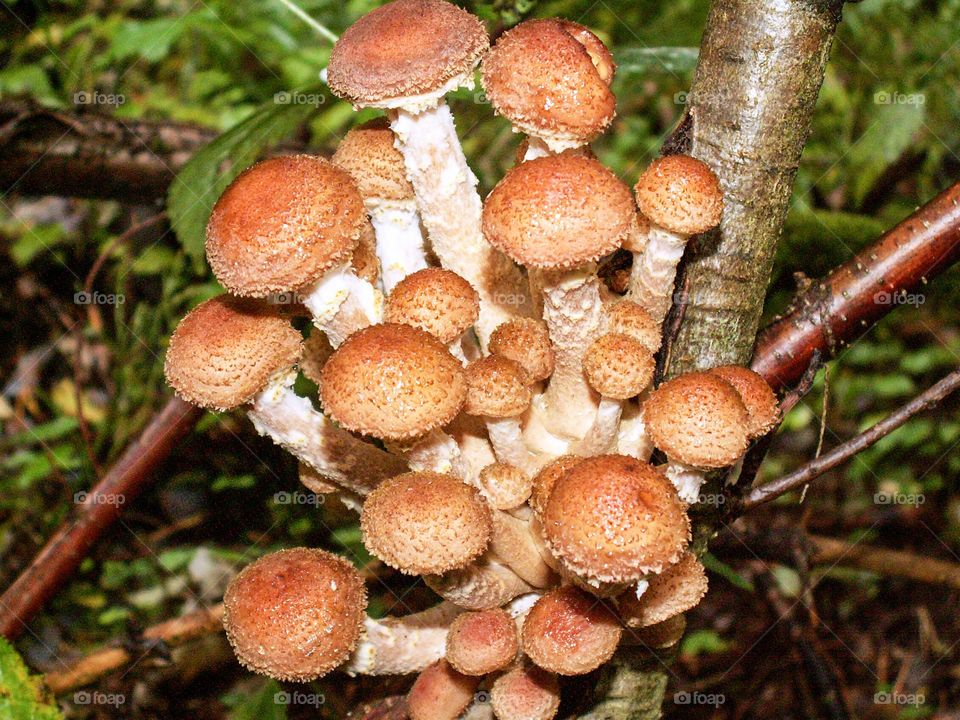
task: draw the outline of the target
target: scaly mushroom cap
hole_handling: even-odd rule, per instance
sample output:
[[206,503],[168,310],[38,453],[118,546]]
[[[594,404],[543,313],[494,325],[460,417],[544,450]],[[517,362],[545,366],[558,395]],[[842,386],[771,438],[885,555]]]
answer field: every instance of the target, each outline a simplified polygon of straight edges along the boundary
[[734,365],[713,368],[709,372],[720,377],[734,387],[739,394],[749,415],[749,424],[748,433],[751,439],[765,435],[777,425],[780,419],[780,407],[775,393],[763,377],[748,368]]
[[612,583],[633,582],[649,572],[658,572],[678,560],[690,536],[689,520],[673,485],[658,469],[634,458],[620,455],[605,455],[583,459],[556,481],[541,517],[546,542],[563,567],[590,583]]
[[410,720],[456,720],[472,701],[480,678],[461,674],[454,669],[445,659],[441,659],[425,669],[419,674],[407,696],[407,703]]
[[624,400],[636,396],[646,388],[652,380],[655,367],[653,355],[642,343],[625,334],[613,333],[601,336],[591,344],[583,358],[583,370],[592,388],[603,396],[619,400]]
[[562,675],[580,675],[597,668],[611,658],[621,639],[622,629],[619,621],[603,602],[571,585],[551,590],[537,601],[524,620],[522,631],[522,646],[524,651],[537,666]]
[[467,414],[499,418],[519,416],[528,408],[533,395],[526,383],[526,375],[519,363],[498,355],[490,355],[472,362],[466,367],[465,374],[468,388],[464,410]]
[[454,477],[433,472],[408,472],[384,481],[366,498],[361,515],[361,525],[364,543],[371,552],[388,565],[406,574],[437,574],[464,567],[480,556],[488,545],[492,528],[491,510],[477,490]]
[[488,241],[516,262],[528,266],[547,269],[570,269],[593,261],[617,248],[630,228],[635,208],[629,190],[611,171],[594,159],[573,154],[563,154],[530,160],[512,168],[488,196],[483,211],[483,232]]
[[707,592],[708,582],[704,567],[693,553],[688,551],[683,555],[679,561],[659,574],[648,577],[649,587],[638,599],[634,586],[624,592],[617,600],[618,611],[625,624],[632,628],[647,627],[664,621],[697,606]]
[[552,19],[524,21],[502,36],[483,60],[481,81],[495,111],[509,119],[516,129],[531,135],[573,146],[586,144],[603,132],[614,119],[616,100],[609,86],[615,66],[608,50],[592,32],[574,22]]
[[642,410],[646,429],[653,444],[671,459],[698,468],[719,468],[731,465],[745,453],[748,443],[749,416],[742,400],[734,387],[718,376],[710,373],[696,372],[676,377],[656,389],[645,402]]
[[532,479],[532,489],[529,504],[537,515],[541,516],[546,507],[556,481],[568,471],[580,463],[584,459],[578,456],[568,455],[558,457],[542,468]]
[[269,554],[248,565],[230,584],[225,594],[223,622],[228,639],[241,664],[252,671],[285,681],[310,681],[329,672],[345,661],[356,645],[365,615],[366,593],[362,577],[352,565],[340,557],[318,549],[295,548]]
[[686,155],[670,155],[655,159],[635,184],[635,192],[638,206],[642,213],[653,222],[669,231],[686,235],[702,233],[718,225],[723,214],[723,197],[718,178],[705,163]]
[[206,231],[206,252],[208,261],[218,280],[234,295],[264,297],[272,293],[294,291],[319,280],[329,268],[349,259],[367,220],[362,200],[353,179],[346,172],[327,160],[315,156],[295,155],[268,159],[244,171],[233,181],[214,206]]
[[403,156],[394,144],[395,136],[385,118],[378,118],[351,129],[341,141],[332,158],[333,162],[348,172],[354,179],[364,200],[386,200],[401,201],[414,199],[414,191],[407,177]]
[[467,392],[462,364],[431,334],[405,324],[388,323],[365,328],[350,336],[328,360],[322,371],[320,393],[324,408],[331,417],[349,430],[389,440],[404,440],[423,435],[451,421],[460,410]]
[[444,344],[449,344],[461,336],[479,317],[479,296],[469,282],[456,273],[442,268],[429,267],[410,274],[396,285],[387,299],[385,315],[388,322],[403,323],[425,330],[435,336]]
[[364,224],[356,246],[353,251],[350,264],[353,271],[358,277],[366,281],[372,285],[376,285],[380,276],[380,262],[376,252],[376,236],[372,223],[367,219]]
[[486,30],[479,19],[450,3],[440,0],[395,0],[374,10],[356,22],[344,32],[333,48],[328,67],[328,82],[333,92],[359,106],[434,92],[442,88],[448,82],[473,70],[490,45]]
[[517,318],[498,326],[491,335],[489,343],[490,352],[513,360],[522,366],[527,375],[528,383],[547,379],[554,372],[555,358],[546,323],[542,320],[530,318]]
[[318,329],[312,327],[309,336],[304,343],[303,353],[300,362],[300,369],[304,376],[319,386],[321,381],[323,367],[335,351],[325,333]]
[[494,463],[484,467],[480,472],[479,479],[479,484],[481,492],[493,508],[500,510],[510,510],[521,506],[529,498],[532,488],[532,479],[527,473],[513,465],[502,463]]
[[621,300],[611,307],[608,314],[610,328],[611,332],[627,335],[642,343],[653,355],[659,350],[662,338],[660,325],[654,320],[647,310],[637,303],[626,300]]
[[560,690],[556,674],[551,673],[533,665],[515,667],[497,678],[493,683],[490,691],[492,707],[497,720],[552,720],[559,710]]
[[504,609],[494,609],[463,613],[454,620],[449,629],[446,644],[446,659],[455,670],[466,675],[482,676],[505,667],[514,661],[519,649],[519,636],[515,620]]
[[207,409],[227,410],[247,403],[266,386],[273,375],[296,364],[303,349],[301,336],[274,308],[256,301],[222,295],[200,304],[182,319],[171,337],[165,360],[164,370],[168,384],[186,401]]

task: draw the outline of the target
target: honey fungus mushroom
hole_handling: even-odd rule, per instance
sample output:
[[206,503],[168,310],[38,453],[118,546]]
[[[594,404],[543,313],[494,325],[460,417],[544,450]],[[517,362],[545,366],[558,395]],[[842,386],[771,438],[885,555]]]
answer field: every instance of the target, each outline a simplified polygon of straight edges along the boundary
[[559,710],[560,700],[560,689],[556,674],[530,664],[519,664],[496,678],[491,686],[490,699],[495,716],[500,720],[552,720]]
[[446,658],[453,668],[462,674],[480,676],[486,675],[509,665],[515,660],[519,651],[519,636],[516,622],[505,610],[498,608],[475,612],[468,612],[460,615],[452,623],[447,637]]

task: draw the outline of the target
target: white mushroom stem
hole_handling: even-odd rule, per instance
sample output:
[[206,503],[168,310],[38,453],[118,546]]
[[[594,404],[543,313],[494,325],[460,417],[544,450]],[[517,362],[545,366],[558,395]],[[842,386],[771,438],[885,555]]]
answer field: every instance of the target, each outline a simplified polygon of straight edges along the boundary
[[471,484],[479,488],[478,479],[483,468],[497,461],[481,418],[461,413],[447,428],[460,448],[462,465],[465,479]]
[[654,451],[654,445],[647,435],[640,404],[633,402],[626,404],[623,410],[619,427],[617,442],[618,454],[628,455],[647,462]]
[[411,470],[416,471],[431,471],[446,474],[451,474],[462,478],[466,478],[466,469],[462,460],[460,448],[456,440],[445,432],[438,430],[434,430],[416,441],[413,445],[403,448],[397,448],[396,452],[404,456]]
[[357,646],[348,661],[341,669],[351,675],[363,674],[370,675],[405,674],[418,672],[445,655],[446,640],[450,624],[464,610],[450,603],[443,602],[424,611],[401,617],[389,617],[379,620],[366,617],[362,634]]
[[414,272],[427,267],[426,251],[418,213],[415,201],[411,199],[406,201],[387,201],[379,200],[368,203],[368,210],[376,239],[376,252],[381,264],[381,281],[385,293],[389,294],[398,282]]
[[490,441],[499,462],[512,465],[529,474],[535,473],[539,467],[537,459],[534,453],[530,451],[524,441],[521,417],[498,418],[486,417],[486,424]]
[[698,469],[682,463],[669,461],[666,471],[666,475],[674,485],[681,500],[690,505],[694,504],[699,500],[700,489],[706,480],[704,472]]
[[545,142],[539,138],[534,136],[527,136],[527,147],[523,158],[523,162],[535,159],[549,156],[555,154]]
[[355,274],[347,262],[330,270],[317,282],[305,289],[303,303],[312,314],[315,326],[325,332],[331,345],[336,348],[351,334],[362,328],[382,322],[384,307],[383,295],[378,289]]
[[575,440],[583,438],[593,423],[600,397],[590,388],[582,368],[583,357],[588,347],[603,332],[604,318],[599,281],[592,266],[577,272],[568,272],[544,277],[544,307],[543,314],[555,352],[555,369],[544,396],[547,414],[544,420],[547,429],[555,434]]
[[293,385],[296,375],[295,370],[291,369],[275,376],[254,399],[247,413],[259,433],[270,437],[279,445],[341,487],[360,495],[367,495],[383,480],[406,471],[408,465],[403,460],[357,438],[339,427],[323,414],[315,410],[309,400],[294,394]]
[[676,269],[682,257],[689,236],[672,232],[652,223],[647,233],[647,243],[644,252],[639,257],[635,256],[630,278],[627,298],[639,304],[646,309],[657,323],[662,323],[672,304]]
[[532,529],[529,520],[516,517],[509,513],[501,511],[493,511],[493,529],[491,537],[490,551],[525,581],[536,588],[545,588],[556,582],[556,577],[550,567],[543,559],[541,552],[542,540],[538,538]]
[[520,595],[531,592],[534,588],[503,563],[496,559],[488,552],[476,562],[466,567],[440,575],[425,575],[425,584],[446,600],[468,610],[480,610],[500,607]]
[[541,393],[534,396],[523,423],[524,442],[537,458],[537,471],[554,458],[567,454],[570,443],[569,439],[559,437],[551,432],[546,426],[547,410],[545,393]]
[[433,250],[444,267],[464,277],[479,292],[480,312],[476,328],[482,347],[486,347],[490,335],[497,326],[518,315],[529,315],[530,302],[521,270],[486,242],[481,231],[481,200],[476,188],[477,180],[468,166],[457,136],[452,114],[442,99],[436,106],[423,109],[390,109],[389,114],[398,149],[403,153],[408,177],[414,188],[422,220],[428,232]]
[[585,457],[609,453],[618,441],[618,434],[623,405],[622,401],[606,397],[602,397],[598,406],[593,424],[583,439],[572,444],[569,449],[569,454]]

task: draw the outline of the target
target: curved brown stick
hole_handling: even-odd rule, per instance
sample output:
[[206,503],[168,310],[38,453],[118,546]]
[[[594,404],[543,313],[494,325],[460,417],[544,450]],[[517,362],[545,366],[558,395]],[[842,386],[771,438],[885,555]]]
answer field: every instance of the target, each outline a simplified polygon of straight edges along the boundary
[[956,183],[882,236],[879,240],[800,294],[794,304],[795,309],[763,331],[759,336],[752,365],[776,390],[791,385],[802,376],[814,351],[819,349],[824,359],[832,358],[842,346],[850,343],[924,284],[960,259],[960,183]]
[[85,500],[57,530],[30,564],[0,598],[0,634],[11,639],[22,633],[26,625],[63,583],[71,576],[92,546],[119,516],[123,507],[132,502],[152,481],[152,472],[194,425],[202,413],[199,409],[176,398],[171,398],[101,480],[88,492]]

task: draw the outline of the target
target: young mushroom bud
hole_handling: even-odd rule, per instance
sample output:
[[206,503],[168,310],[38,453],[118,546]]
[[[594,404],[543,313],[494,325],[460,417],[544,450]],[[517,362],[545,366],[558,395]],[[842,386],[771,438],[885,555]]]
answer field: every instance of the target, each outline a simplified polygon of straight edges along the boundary
[[519,636],[516,622],[505,610],[498,608],[483,611],[463,613],[454,620],[447,636],[446,659],[455,670],[466,675],[482,676],[504,668],[514,662],[519,651]]
[[410,720],[456,720],[473,700],[481,678],[458,673],[446,660],[441,659],[421,672],[414,683],[407,697],[407,703]]
[[498,720],[551,720],[556,717],[560,702],[560,689],[556,675],[534,665],[518,665],[494,680],[490,692],[494,714]]
[[647,588],[639,595],[632,587],[617,598],[617,606],[620,617],[628,627],[639,628],[651,626],[687,611],[698,605],[707,592],[708,582],[704,567],[693,553],[688,551],[681,557],[679,561],[659,574],[649,576]]
[[555,367],[555,358],[546,323],[541,320],[529,318],[519,318],[498,326],[491,336],[489,344],[490,353],[502,356],[519,363],[526,373],[528,384],[545,380],[551,376]]
[[582,461],[582,457],[569,455],[558,457],[542,468],[532,479],[532,487],[529,505],[537,516],[541,516],[545,510],[551,493],[557,480]]
[[383,288],[388,293],[405,277],[427,266],[426,252],[413,188],[407,178],[403,157],[395,145],[395,136],[385,118],[380,118],[351,129],[342,140],[332,158],[333,162],[348,172],[356,181],[372,224],[375,235],[376,253],[381,263]]
[[615,115],[615,98],[609,87],[615,68],[612,56],[600,40],[585,27],[566,20],[542,19],[525,21],[502,35],[483,61],[482,80],[485,91],[496,113],[509,119],[515,131],[526,133],[530,138],[524,160],[528,160],[587,144],[609,127]]
[[362,578],[355,568],[340,557],[321,550],[295,548],[269,554],[248,565],[230,584],[225,594],[223,622],[228,639],[241,664],[253,671],[280,680],[307,682],[326,674],[344,662],[357,644],[366,605],[366,593]]
[[754,439],[765,435],[777,426],[781,415],[778,401],[775,393],[763,377],[749,368],[733,365],[713,368],[707,372],[718,376],[734,387],[740,396],[748,413],[749,425],[747,430],[749,438]]
[[723,210],[723,197],[718,178],[706,164],[687,155],[670,155],[656,159],[642,175],[635,186],[637,204],[651,224],[647,236],[647,245],[641,257],[636,259],[631,275],[628,297],[644,306],[658,323],[663,321],[672,304],[676,270],[689,237],[709,230],[719,225]]
[[648,311],[638,304],[629,300],[620,300],[608,308],[608,320],[611,332],[626,335],[641,343],[652,355],[658,353],[662,341],[660,325],[653,318]]
[[302,350],[302,337],[274,308],[258,301],[221,295],[201,304],[182,319],[171,337],[164,368],[167,380],[179,396],[194,404],[208,409],[225,410],[249,404],[248,415],[260,434],[266,435],[339,486],[365,495],[382,480],[405,470],[405,463],[371,444],[359,440],[313,409],[308,399],[297,396],[293,390],[296,364]]
[[734,464],[746,451],[748,444],[749,415],[736,389],[716,374],[697,372],[676,377],[657,388],[644,403],[643,413],[646,430],[655,446],[666,454],[670,462],[667,473],[684,502],[692,504],[698,500],[700,488],[705,480],[704,470],[722,468]]
[[478,482],[478,487],[490,505],[496,510],[512,510],[523,505],[530,496],[532,489],[532,479],[528,473],[513,465],[498,462],[488,465],[481,470]]
[[262,298],[278,293],[302,293],[302,302],[310,311],[317,326],[326,333],[334,347],[358,328],[381,321],[383,297],[369,282],[359,279],[350,266],[351,256],[368,221],[356,184],[346,172],[320,157],[302,155],[271,158],[251,167],[236,178],[214,205],[207,228],[206,255],[217,279],[234,295]]
[[609,660],[620,643],[622,628],[616,616],[603,602],[570,584],[549,592],[538,600],[524,620],[522,631],[522,646],[524,651],[537,666],[562,675],[580,675],[592,671]]

